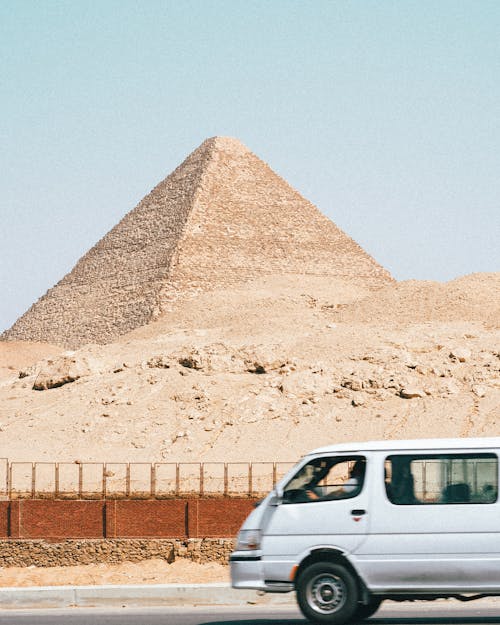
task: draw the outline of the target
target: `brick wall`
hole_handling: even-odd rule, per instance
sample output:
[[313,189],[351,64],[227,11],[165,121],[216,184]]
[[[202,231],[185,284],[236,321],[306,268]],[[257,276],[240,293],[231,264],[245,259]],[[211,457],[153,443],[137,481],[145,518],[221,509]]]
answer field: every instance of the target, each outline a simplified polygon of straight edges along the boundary
[[0,502],[0,538],[61,540],[68,539],[133,538],[185,539],[192,538],[216,538],[235,537],[242,523],[253,507],[255,499],[225,499],[122,500],[20,500]]

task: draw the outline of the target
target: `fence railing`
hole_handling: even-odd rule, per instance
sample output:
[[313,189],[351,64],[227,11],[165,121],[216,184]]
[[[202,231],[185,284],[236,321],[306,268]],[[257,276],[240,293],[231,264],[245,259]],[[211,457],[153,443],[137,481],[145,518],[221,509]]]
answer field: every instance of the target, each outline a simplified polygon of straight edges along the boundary
[[163,499],[181,497],[256,497],[265,496],[294,464],[290,462],[174,463],[146,463],[38,462],[10,462],[4,458],[0,458],[0,499]]

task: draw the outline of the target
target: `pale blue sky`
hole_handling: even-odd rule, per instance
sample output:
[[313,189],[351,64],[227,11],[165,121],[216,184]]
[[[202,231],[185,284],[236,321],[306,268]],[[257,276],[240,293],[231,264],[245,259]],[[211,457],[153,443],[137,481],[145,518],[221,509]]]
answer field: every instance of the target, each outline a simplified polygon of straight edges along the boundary
[[0,303],[0,331],[7,327],[72,267],[79,257],[208,136],[227,135],[238,137],[400,279],[448,280],[475,271],[500,271],[500,7],[498,0],[302,1],[202,0],[180,1],[126,0],[50,1],[4,0],[0,4]]

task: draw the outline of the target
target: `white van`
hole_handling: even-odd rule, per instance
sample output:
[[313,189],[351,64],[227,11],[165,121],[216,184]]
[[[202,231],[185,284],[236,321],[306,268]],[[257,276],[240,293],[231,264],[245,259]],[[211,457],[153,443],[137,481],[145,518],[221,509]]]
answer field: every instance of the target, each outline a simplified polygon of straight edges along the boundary
[[372,442],[341,444],[315,450],[302,459],[252,512],[242,526],[235,549],[230,558],[232,587],[271,592],[287,592],[295,590],[300,608],[308,619],[317,623],[339,624],[366,618],[376,611],[384,599],[400,600],[433,599],[451,597],[465,601],[500,594],[500,504],[498,497],[500,438],[442,439]]

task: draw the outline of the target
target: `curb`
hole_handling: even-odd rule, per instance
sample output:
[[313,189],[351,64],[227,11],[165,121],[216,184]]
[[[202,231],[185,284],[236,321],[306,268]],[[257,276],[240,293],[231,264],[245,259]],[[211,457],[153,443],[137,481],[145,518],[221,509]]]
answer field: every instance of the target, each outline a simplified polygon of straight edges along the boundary
[[88,607],[137,607],[201,605],[216,605],[239,606],[251,604],[260,605],[296,606],[295,593],[259,595],[257,591],[233,589],[228,583],[211,583],[209,584],[172,584],[150,585],[112,585],[90,586],[63,586],[0,588],[0,609],[26,609],[49,608]]

